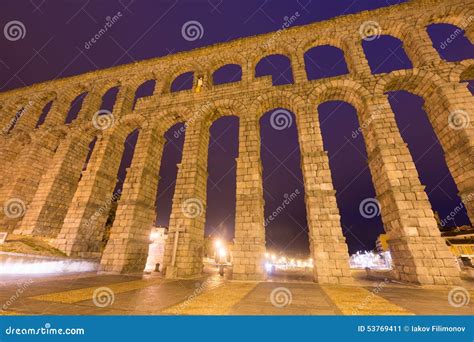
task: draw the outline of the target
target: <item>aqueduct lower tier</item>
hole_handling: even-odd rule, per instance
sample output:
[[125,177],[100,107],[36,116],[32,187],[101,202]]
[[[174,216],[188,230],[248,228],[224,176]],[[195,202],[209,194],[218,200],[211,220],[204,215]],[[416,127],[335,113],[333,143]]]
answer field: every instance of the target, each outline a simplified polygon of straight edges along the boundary
[[[178,173],[165,255],[166,274],[170,277],[188,277],[201,273],[205,212],[209,127],[219,116],[236,115],[240,118],[239,153],[237,160],[236,220],[233,276],[237,279],[261,279],[264,275],[262,262],[265,248],[262,178],[260,155],[259,116],[271,109],[282,106],[295,113],[300,147],[311,252],[315,280],[322,283],[350,283],[347,247],[343,236],[327,153],[324,149],[317,114],[317,105],[330,100],[344,100],[355,106],[366,144],[368,162],[392,253],[396,273],[400,280],[426,284],[456,283],[459,278],[459,272],[437,226],[434,215],[410,154],[401,136],[386,95],[387,91],[406,90],[424,98],[426,111],[445,153],[445,158],[471,219],[474,223],[474,128],[474,100],[463,81],[473,79],[473,60],[451,63],[440,59],[426,32],[426,26],[433,23],[448,23],[464,27],[467,37],[473,42],[474,32],[470,23],[474,10],[473,1],[441,1],[419,0],[392,7],[338,18],[325,22],[287,29],[275,36],[271,33],[114,68],[47,82],[0,94],[2,135],[0,151],[1,171],[0,200],[5,210],[0,213],[1,229],[19,234],[50,238],[55,246],[72,257],[100,257],[102,269],[108,272],[142,272],[146,260],[150,229],[155,216],[154,204],[165,132],[177,122],[186,122],[184,150]],[[400,39],[413,65],[412,69],[373,75],[363,52],[359,30],[361,24],[368,21],[377,21],[384,32]],[[308,47],[331,44],[344,52],[349,74],[326,79],[307,81],[303,56]],[[132,163],[127,174],[113,225],[105,249],[101,247],[107,215],[102,213],[113,191],[125,139],[135,128],[140,131]],[[274,86],[268,77],[255,77],[255,65],[262,57],[279,53],[290,57],[294,84]],[[242,78],[238,83],[212,85],[212,72],[228,62],[242,66]],[[202,90],[170,91],[171,82],[178,75],[190,70],[203,81]],[[112,114],[102,118],[94,114],[101,108],[102,98],[108,88],[120,86]],[[72,100],[85,91],[86,96],[76,119],[67,125],[65,121]],[[157,80],[153,95],[134,102],[136,89],[146,80]],[[463,113],[469,122],[461,130],[448,125],[451,113]],[[191,215],[183,209],[191,200],[204,204],[200,215]],[[52,100],[52,106],[44,122],[35,129],[42,107]],[[15,199],[26,205],[21,214],[7,213]],[[82,171],[91,140],[96,136],[97,141],[86,170]],[[97,121],[110,120],[105,130]]]

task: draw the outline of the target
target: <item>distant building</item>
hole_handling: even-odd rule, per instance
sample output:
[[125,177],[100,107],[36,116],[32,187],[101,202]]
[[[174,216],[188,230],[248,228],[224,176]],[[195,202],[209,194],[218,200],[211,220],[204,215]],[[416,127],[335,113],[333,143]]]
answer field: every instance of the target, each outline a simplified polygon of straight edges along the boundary
[[163,260],[164,256],[165,246],[165,242],[168,237],[168,227],[153,227],[150,236],[150,242],[147,261],[144,272],[162,271]]
[[474,227],[468,226],[463,226],[459,227],[443,228],[441,234],[445,239],[452,253],[462,262],[463,266],[474,267]]
[[387,234],[380,234],[377,239],[376,242],[376,250],[380,253],[386,252],[389,251],[389,246],[387,240],[388,239]]

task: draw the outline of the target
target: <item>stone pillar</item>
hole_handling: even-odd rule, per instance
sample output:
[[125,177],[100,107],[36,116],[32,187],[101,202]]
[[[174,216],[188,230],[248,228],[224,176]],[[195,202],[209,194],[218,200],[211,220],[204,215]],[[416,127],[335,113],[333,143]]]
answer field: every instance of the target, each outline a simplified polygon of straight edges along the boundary
[[371,70],[365,55],[362,45],[362,39],[359,35],[352,37],[348,37],[343,40],[341,48],[343,51],[346,62],[349,72],[352,76],[363,75],[371,75]]
[[328,153],[324,151],[317,110],[308,107],[297,108],[298,133],[301,156],[301,163],[304,182],[305,199],[309,231],[310,249],[314,267],[313,272],[315,281],[319,283],[351,283],[352,279],[349,267],[349,256],[346,241],[341,229],[340,217],[330,171]]
[[[166,277],[170,278],[195,276],[201,274],[202,268],[205,216],[207,181],[207,163],[209,136],[209,124],[203,119],[193,121],[186,127],[185,139],[181,162],[178,166],[178,172],[170,219],[169,236],[166,242],[164,261]],[[176,253],[173,258],[176,235],[178,236]],[[171,264],[174,258],[175,264]]]
[[143,272],[146,263],[150,241],[150,234],[156,214],[155,207],[156,192],[158,184],[158,177],[164,142],[163,133],[156,128],[149,128],[142,130],[136,147],[132,164],[123,187],[122,195],[118,204],[116,215],[107,245],[104,251],[101,262],[101,270],[108,272],[126,273],[133,272]]
[[264,209],[262,171],[260,155],[260,133],[259,120],[257,116],[249,116],[240,118],[239,139],[239,155],[237,159],[236,184],[236,207],[235,240],[233,250],[233,278],[241,280],[259,280],[264,278],[265,231],[264,222]]
[[124,127],[109,132],[100,138],[97,142],[87,168],[83,174],[69,207],[61,229],[54,242],[54,246],[70,256],[92,258],[100,257],[102,250],[102,241],[105,229],[105,225],[112,201],[118,194],[112,194],[116,182],[118,170],[124,148],[124,142],[129,132]]
[[89,151],[89,145],[92,140],[92,135],[80,132],[80,134],[72,134],[62,141],[50,164],[52,165],[43,175],[37,191],[23,219],[19,228],[15,230],[16,234],[40,236],[51,238],[55,238],[59,232],[78,185],[82,169]]
[[383,223],[388,236],[395,272],[400,280],[408,282],[423,284],[453,284],[459,281],[459,271],[455,265],[455,260],[444,240],[441,236],[432,210],[423,186],[421,185],[416,168],[409,151],[401,137],[394,116],[387,98],[382,96],[371,100],[366,112],[360,114],[360,125],[367,127],[364,136],[367,148],[369,165],[374,185],[381,209]]
[[304,54],[305,52],[301,50],[297,50],[290,58],[291,58],[291,64],[293,79],[295,84],[298,84],[303,83],[307,81],[306,69],[305,68]]
[[[34,196],[42,176],[57,148],[60,137],[58,133],[45,130],[38,130],[34,135],[31,144],[27,145],[15,162],[11,167],[11,176],[7,177],[8,182],[4,183],[0,191],[0,202],[4,208],[0,213],[0,225],[1,229],[11,233],[26,212],[28,205]],[[8,209],[12,202],[21,204],[23,215],[11,215]]]
[[418,27],[414,28],[410,26],[407,31],[403,33],[401,40],[403,44],[404,49],[407,55],[415,68],[420,67],[426,65],[430,65],[437,64],[441,63],[441,59],[436,49],[433,47],[432,42],[427,32],[425,27]]
[[434,96],[426,99],[425,107],[435,132],[443,148],[447,165],[456,184],[460,195],[467,210],[468,215],[472,224],[474,224],[474,100],[466,85],[467,84],[447,84],[437,90],[443,96]]

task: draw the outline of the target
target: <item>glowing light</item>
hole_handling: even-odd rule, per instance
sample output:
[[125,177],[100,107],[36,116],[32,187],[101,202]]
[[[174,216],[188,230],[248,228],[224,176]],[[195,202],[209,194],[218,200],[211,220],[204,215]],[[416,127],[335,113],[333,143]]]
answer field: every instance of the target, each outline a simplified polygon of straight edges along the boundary
[[155,241],[156,239],[160,237],[160,233],[158,232],[152,232],[150,235],[150,239],[151,241]]
[[218,249],[222,247],[222,241],[220,239],[216,239],[214,243],[215,247]]
[[384,269],[391,269],[391,257],[390,252],[385,252],[378,254],[378,253],[363,251],[359,251],[350,256],[349,263],[351,268],[355,268]]
[[97,271],[98,267],[98,264],[90,261],[72,260],[55,260],[41,259],[28,261],[17,258],[7,258],[6,260],[0,262],[0,274],[46,274],[65,273],[88,272]]
[[225,248],[221,247],[218,250],[218,254],[220,258],[225,258],[227,256],[227,252]]
[[276,260],[276,255],[274,254],[272,254],[271,257],[272,260]]
[[267,251],[265,254],[265,258],[268,259],[270,255],[269,254]]

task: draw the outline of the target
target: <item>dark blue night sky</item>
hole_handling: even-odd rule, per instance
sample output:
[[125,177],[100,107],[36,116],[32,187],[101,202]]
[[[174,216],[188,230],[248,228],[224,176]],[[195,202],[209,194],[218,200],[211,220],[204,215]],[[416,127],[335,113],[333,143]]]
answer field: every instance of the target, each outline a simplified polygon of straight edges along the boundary
[[[117,2],[104,0],[22,1],[1,1],[1,26],[12,20],[20,20],[26,27],[26,38],[13,42],[0,38],[0,92],[34,83],[165,55],[242,37],[279,30],[286,16],[300,13],[294,25],[302,25],[338,16],[400,3],[395,0],[360,0],[318,1],[314,0],[262,1],[121,0]],[[347,103],[331,101],[314,108],[314,116],[321,124],[325,148],[328,152],[344,232],[351,252],[373,249],[376,237],[384,231],[380,217],[366,219],[359,214],[359,202],[375,195],[362,136],[352,137],[359,126],[355,109]],[[442,149],[422,108],[423,99],[403,91],[388,94],[399,127],[412,155],[434,210],[443,218],[460,202],[456,187],[444,161]],[[235,159],[238,155],[238,117],[225,117],[216,121],[210,129],[208,196],[205,234],[221,235],[229,239],[233,237],[235,213]],[[304,194],[296,126],[283,130],[272,129],[269,122],[270,113],[262,113],[261,130],[265,209],[266,218],[281,203],[285,195],[298,190]],[[304,196],[300,195],[267,228],[267,248],[302,254],[309,252]],[[177,170],[176,164],[180,162],[184,135],[175,133],[181,128],[179,124],[169,129],[161,167],[157,203],[157,224],[168,225]],[[362,44],[373,73],[383,73],[412,67],[400,41],[392,37],[383,36]],[[346,74],[347,68],[342,51],[331,47],[322,47],[309,51],[305,57],[308,79],[316,79]],[[456,61],[474,57],[474,48],[465,37],[459,37],[444,50],[439,46],[454,30],[454,26],[441,24],[428,27],[434,46],[445,60]],[[262,61],[256,68],[256,76],[272,75],[274,86],[294,82],[289,60],[283,56],[275,56]],[[190,20],[198,20],[204,28],[203,38],[188,42],[181,35],[181,25]],[[103,25],[107,16],[112,16],[121,11],[123,17],[95,44],[86,50],[85,44]],[[136,133],[129,137],[119,173],[118,189],[121,185],[133,153],[133,143],[137,137]],[[239,68],[231,67],[216,75],[216,82],[240,80]],[[176,90],[188,87],[194,75],[188,74],[181,77],[172,87]],[[113,89],[104,96],[103,108],[112,108],[117,89]],[[153,82],[147,82],[137,93],[138,97],[153,93]],[[466,214],[456,215],[454,225],[470,224]],[[77,99],[68,117],[73,117],[80,107],[81,99]]]

